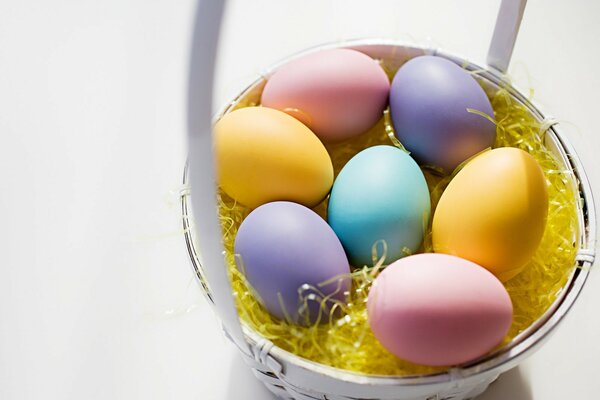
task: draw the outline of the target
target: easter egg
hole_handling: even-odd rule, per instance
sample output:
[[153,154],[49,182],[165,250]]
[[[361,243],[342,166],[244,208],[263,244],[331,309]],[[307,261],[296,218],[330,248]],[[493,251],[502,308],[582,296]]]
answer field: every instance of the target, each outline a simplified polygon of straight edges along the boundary
[[488,271],[474,263],[457,257],[441,254],[426,253],[403,258],[390,265],[374,280],[367,300],[368,321],[375,336],[385,348],[398,357],[419,364],[434,366],[456,365],[473,360],[485,354],[501,343],[512,323],[512,305],[509,295],[499,280]]
[[303,122],[322,140],[326,142],[340,141],[357,135],[366,131],[380,119],[387,104],[389,89],[389,80],[380,65],[368,56],[358,51],[347,49],[330,49],[309,54],[294,60],[278,68],[268,80],[264,89],[261,100],[262,105],[284,111]]
[[342,243],[352,265],[359,267],[366,265],[373,266],[372,248],[377,241],[384,241],[387,245],[386,264],[417,250],[422,242],[425,228],[428,224],[430,209],[430,199],[427,185],[424,176],[416,163],[407,153],[393,146],[374,146],[362,151],[356,155],[343,167],[334,183],[328,205],[328,221]]
[[230,196],[245,205],[253,208],[268,202],[280,200],[289,200],[308,206],[314,206],[324,199],[330,190],[333,180],[333,169],[331,160],[324,146],[308,128],[296,119],[280,111],[263,107],[249,107],[236,110],[225,115],[214,125],[214,140],[219,186]]
[[481,151],[493,145],[495,138],[495,125],[483,116],[467,111],[471,109],[481,112],[492,118],[494,113],[488,98],[483,90],[469,73],[447,59],[434,56],[420,56],[408,61],[397,71],[392,83],[390,93],[390,112],[397,137],[419,163],[436,167],[451,173],[459,164]]
[[235,254],[240,255],[237,259],[238,267],[242,272],[262,303],[270,313],[278,318],[301,324],[330,321],[329,309],[336,302],[343,302],[350,287],[349,264],[341,244],[333,231],[322,218],[310,209],[292,202],[279,201],[265,204],[252,211],[242,222],[236,235],[234,247]]
[[443,193],[435,211],[432,227],[432,238],[434,250],[440,253],[452,254],[472,261],[488,269],[503,281],[510,279],[521,271],[536,250],[542,238],[546,223],[548,208],[548,196],[544,174],[535,159],[525,151],[514,148],[499,148],[481,154],[468,163],[464,167],[453,179]]

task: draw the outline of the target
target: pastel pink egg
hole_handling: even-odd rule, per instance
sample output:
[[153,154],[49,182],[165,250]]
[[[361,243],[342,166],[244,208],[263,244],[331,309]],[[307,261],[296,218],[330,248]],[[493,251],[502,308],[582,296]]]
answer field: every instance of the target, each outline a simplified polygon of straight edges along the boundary
[[365,132],[381,118],[388,99],[390,84],[387,76],[377,61],[358,51],[347,49],[330,49],[309,54],[292,61],[282,66],[268,79],[262,95],[261,102],[263,106],[278,109],[287,113],[298,119],[310,128],[322,141],[334,142],[343,140]]
[[375,279],[368,298],[368,319],[374,335],[389,351],[398,357],[419,364],[434,366],[445,366],[459,364],[473,360],[485,354],[501,343],[512,323],[512,303],[504,286],[492,273],[472,262],[451,255],[427,253],[403,258],[391,264]]

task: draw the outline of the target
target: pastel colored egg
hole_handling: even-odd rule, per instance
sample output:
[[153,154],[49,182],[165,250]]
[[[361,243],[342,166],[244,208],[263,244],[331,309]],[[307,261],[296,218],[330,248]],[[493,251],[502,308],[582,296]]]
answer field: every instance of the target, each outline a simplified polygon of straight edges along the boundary
[[518,274],[534,254],[542,238],[546,223],[548,208],[548,197],[546,183],[542,170],[534,158],[525,151],[514,148],[499,148],[481,154],[465,165],[449,184],[442,195],[434,215],[432,227],[432,239],[435,252],[451,254],[470,260],[488,269],[504,282]]
[[311,128],[320,139],[326,142],[340,141],[365,132],[380,119],[387,104],[389,89],[389,80],[380,65],[368,56],[358,51],[346,49],[330,49],[309,54],[294,60],[278,68],[268,80],[262,94],[262,105],[284,111],[298,119]]
[[397,72],[392,83],[390,93],[390,112],[397,137],[419,163],[436,167],[451,173],[459,164],[481,151],[493,145],[495,138],[495,125],[483,116],[467,111],[471,109],[481,112],[492,118],[494,113],[486,94],[470,74],[449,60],[434,56],[419,56],[405,63]]
[[279,201],[265,204],[252,211],[240,225],[235,241],[234,250],[238,257],[238,267],[243,273],[262,303],[273,316],[296,323],[304,324],[329,321],[329,310],[335,302],[344,302],[350,286],[349,264],[341,244],[335,234],[323,219],[310,209],[295,203]]
[[292,201],[308,206],[314,206],[324,199],[330,190],[333,180],[333,169],[331,160],[324,146],[314,134],[304,125],[294,118],[280,111],[263,107],[247,107],[225,114],[214,126],[214,141],[219,185],[230,196],[245,205],[254,208],[271,201],[284,200]]
[[407,153],[393,146],[374,146],[360,152],[349,161],[340,172],[334,183],[328,205],[328,222],[342,242],[350,261],[353,266],[373,265],[372,250],[374,244],[379,241],[385,241],[387,248],[386,264],[418,250],[423,240],[424,228],[428,225],[430,210],[430,199],[427,185],[424,176],[416,163]]
[[388,266],[374,281],[368,297],[367,307],[369,323],[374,334],[381,344],[397,357],[419,364],[434,366],[446,366],[464,363],[482,356],[501,343],[512,323],[512,305],[509,295],[499,280],[488,271],[474,263],[457,257],[441,254],[426,253],[404,258]]

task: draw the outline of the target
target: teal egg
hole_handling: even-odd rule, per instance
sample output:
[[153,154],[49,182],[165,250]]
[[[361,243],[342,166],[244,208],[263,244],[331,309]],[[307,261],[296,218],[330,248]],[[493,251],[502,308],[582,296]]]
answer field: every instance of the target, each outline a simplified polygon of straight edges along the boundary
[[[425,178],[417,163],[405,152],[395,147],[382,145],[368,148],[355,155],[342,169],[334,182],[328,205],[328,222],[340,240],[352,265],[358,267],[373,265],[372,248],[375,243],[383,239],[387,245],[386,265],[404,256],[417,251],[421,245],[430,215],[430,196]],[[382,246],[378,246],[380,256]]]

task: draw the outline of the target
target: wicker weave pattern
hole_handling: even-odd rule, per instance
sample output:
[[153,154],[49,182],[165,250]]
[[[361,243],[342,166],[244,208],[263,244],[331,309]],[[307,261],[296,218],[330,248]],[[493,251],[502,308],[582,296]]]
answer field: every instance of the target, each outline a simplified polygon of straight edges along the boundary
[[[320,393],[299,387],[286,379],[281,366],[270,354],[270,349],[274,346],[271,342],[265,339],[263,339],[251,347],[252,352],[252,356],[242,353],[244,360],[250,367],[255,377],[261,381],[267,389],[279,398],[285,400],[375,400],[381,397],[368,398],[350,397],[332,393]],[[399,388],[398,398],[387,398],[384,400],[466,400],[471,399],[483,392],[498,376],[489,379],[485,379],[465,386],[459,383],[463,381],[458,376],[456,387],[443,393],[439,393],[422,397],[410,397],[402,396],[401,388]]]

